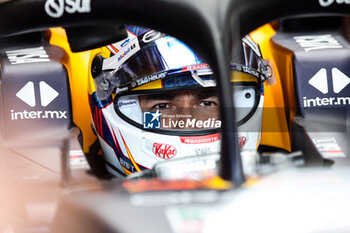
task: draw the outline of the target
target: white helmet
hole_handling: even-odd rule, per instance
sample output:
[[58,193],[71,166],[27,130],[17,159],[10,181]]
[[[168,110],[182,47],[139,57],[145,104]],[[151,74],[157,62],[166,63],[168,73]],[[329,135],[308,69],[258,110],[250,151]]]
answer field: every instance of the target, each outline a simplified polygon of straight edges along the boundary
[[[173,37],[145,28],[130,26],[128,30],[128,38],[120,42],[107,46],[111,53],[111,57],[103,59],[102,71],[95,75],[92,89],[94,90],[90,96],[90,102],[94,127],[102,147],[107,168],[111,173],[117,176],[123,176],[153,168],[157,162],[190,156],[213,154],[218,154],[220,150],[220,129],[221,125],[216,85],[210,67],[186,45]],[[244,39],[239,52],[241,56],[235,56],[232,65],[232,86],[234,90],[234,97],[237,107],[237,125],[245,131],[239,134],[241,149],[257,149],[262,115],[263,93],[263,82],[268,75],[266,62],[261,58],[259,49],[253,42]]]

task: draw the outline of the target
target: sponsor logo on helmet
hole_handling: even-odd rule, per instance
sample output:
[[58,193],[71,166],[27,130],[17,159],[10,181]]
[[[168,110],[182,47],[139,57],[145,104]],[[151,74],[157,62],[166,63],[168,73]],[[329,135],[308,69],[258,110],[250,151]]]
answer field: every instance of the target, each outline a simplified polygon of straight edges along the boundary
[[78,12],[79,13],[88,13],[91,11],[91,7],[90,0],[47,0],[45,3],[45,10],[48,15],[54,18],[58,18],[62,16],[65,12],[71,14]]
[[240,137],[239,138],[239,144],[241,151],[246,143],[247,139],[247,138],[243,136],[242,136]]
[[210,68],[208,64],[198,64],[196,65],[192,65],[184,67],[183,67],[181,71],[188,71],[202,69],[208,69]]
[[147,32],[143,35],[142,40],[142,42],[147,43],[149,43],[159,38],[163,35],[162,33],[154,30],[151,30]]
[[128,89],[128,87],[125,87],[121,88],[116,88],[116,94],[127,91]]
[[180,136],[180,139],[182,143],[187,144],[199,144],[215,142],[219,140],[220,140],[220,134],[212,134],[214,135],[197,136],[190,136],[186,137],[184,136]]
[[327,7],[334,3],[335,1],[338,4],[350,4],[350,0],[319,0],[320,5],[323,7]]
[[134,105],[137,103],[136,100],[131,100],[133,101],[122,101],[118,103],[118,107],[123,107],[127,106]]
[[170,159],[177,155],[177,149],[173,146],[168,144],[162,143],[154,143],[153,146],[152,150],[154,154],[158,157],[162,159]]
[[118,56],[118,62],[120,61],[130,53],[136,46],[136,44],[133,44],[125,50],[122,54]]
[[146,84],[163,78],[166,77],[167,73],[168,72],[163,72],[161,73],[153,74],[142,78],[137,80],[136,81],[138,86]]
[[122,41],[105,46],[114,54],[114,55],[109,58],[105,59],[104,58],[102,70],[106,70],[119,69],[121,65],[125,62],[133,55],[140,50],[140,44],[135,35],[128,31],[128,38]]
[[134,166],[128,161],[123,158],[124,157],[119,157],[119,161],[122,166],[128,170],[132,172],[135,172],[136,170]]
[[233,63],[232,62],[231,67],[234,70],[241,71],[248,74],[253,75],[255,77],[260,78],[260,76],[259,72],[255,70],[251,67],[241,65],[239,64]]
[[122,47],[126,47],[124,46],[128,45],[129,41],[130,43],[130,38],[126,39],[123,43],[122,42],[120,46]]

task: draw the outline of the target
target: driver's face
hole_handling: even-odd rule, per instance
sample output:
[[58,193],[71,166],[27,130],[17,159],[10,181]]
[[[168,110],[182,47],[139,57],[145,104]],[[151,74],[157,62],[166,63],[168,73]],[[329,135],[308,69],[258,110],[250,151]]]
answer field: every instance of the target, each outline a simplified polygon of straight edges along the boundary
[[188,118],[205,121],[210,118],[219,119],[219,103],[217,94],[215,90],[211,89],[202,89],[198,90],[189,90],[174,92],[170,92],[158,94],[154,94],[146,95],[139,96],[139,101],[141,108],[143,112],[157,111],[158,110],[165,116],[173,116],[177,118]]

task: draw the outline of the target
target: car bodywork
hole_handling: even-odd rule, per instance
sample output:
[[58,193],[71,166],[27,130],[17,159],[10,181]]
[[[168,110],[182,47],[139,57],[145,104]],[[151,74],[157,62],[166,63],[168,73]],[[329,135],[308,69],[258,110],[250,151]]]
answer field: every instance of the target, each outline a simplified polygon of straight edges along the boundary
[[[16,34],[33,33],[34,39],[13,37],[2,41],[1,79],[2,91],[1,96],[3,113],[2,120],[2,144],[3,166],[1,179],[5,191],[2,200],[4,208],[1,225],[4,230],[9,229],[16,232],[36,231],[79,232],[136,232],[142,230],[149,232],[211,232],[215,229],[226,231],[234,230],[251,232],[257,230],[251,222],[260,224],[270,231],[322,231],[350,229],[345,219],[348,196],[347,169],[320,169],[288,170],[260,179],[256,176],[244,178],[238,149],[234,125],[229,123],[234,117],[231,98],[224,97],[232,96],[228,88],[229,74],[228,69],[231,41],[237,42],[244,35],[269,21],[286,15],[332,13],[348,13],[350,8],[346,3],[330,1],[237,1],[187,1],[122,1],[75,1],[46,1],[14,1],[0,2],[0,33],[3,38]],[[89,67],[81,57],[89,57],[91,52],[84,52],[77,55],[70,52],[94,48],[124,36],[120,26],[127,23],[138,23],[175,35],[200,51],[205,56],[218,77],[221,94],[221,103],[231,110],[222,112],[223,124],[221,159],[219,165],[221,178],[215,178],[203,181],[163,181],[158,179],[114,180],[102,181],[86,174],[83,159],[75,170],[69,164],[69,151],[76,151],[72,158],[82,153],[76,152],[79,133],[73,130],[72,124],[88,131],[91,137],[81,139],[88,145],[92,143],[94,137],[90,131],[88,120],[79,120],[85,117],[89,109],[82,109],[87,93],[83,94],[84,84],[78,82],[88,71],[78,67]],[[47,35],[44,43],[40,34],[38,39],[34,34],[56,26],[66,27],[70,49],[55,41],[62,31]],[[302,142],[315,151],[316,146],[310,143],[312,138],[306,129],[316,123],[314,119],[305,117],[294,123],[295,127],[301,128]],[[306,222],[306,228],[292,227],[286,227],[290,219],[299,222]],[[293,165],[287,155],[280,164],[286,168]],[[269,172],[281,168],[272,162],[266,166]],[[294,118],[287,114],[286,125],[293,124]],[[14,129],[25,131],[22,138],[18,138]],[[330,118],[321,121],[325,127],[331,125]],[[316,212],[318,217],[308,221],[304,219]],[[28,62],[31,58],[37,61],[14,64],[25,58]],[[287,150],[292,149],[290,142],[281,147]],[[24,67],[26,71],[10,68],[17,65]],[[113,38],[106,38],[105,31],[110,31]],[[274,44],[282,46],[279,38],[275,38]],[[17,44],[15,38],[30,45]],[[27,9],[22,15],[16,12],[22,9]],[[43,109],[53,106],[55,100],[55,109]],[[279,69],[281,81],[284,75]],[[31,75],[31,71],[42,75]],[[46,90],[46,96],[39,95]],[[18,101],[15,107],[11,101]],[[36,125],[31,122],[40,119]],[[346,138],[346,133],[338,137]],[[282,88],[289,89],[285,83]],[[302,147],[304,152],[311,152]]]

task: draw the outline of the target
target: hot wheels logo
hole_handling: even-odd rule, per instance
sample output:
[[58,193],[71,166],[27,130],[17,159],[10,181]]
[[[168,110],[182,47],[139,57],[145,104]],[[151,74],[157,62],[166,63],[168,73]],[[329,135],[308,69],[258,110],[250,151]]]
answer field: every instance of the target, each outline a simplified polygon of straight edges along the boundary
[[177,155],[177,149],[173,146],[168,144],[162,143],[154,143],[153,146],[152,150],[155,155],[160,158],[165,159],[170,159]]

